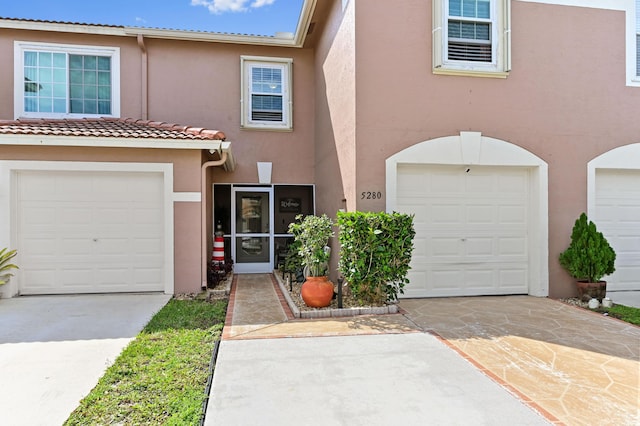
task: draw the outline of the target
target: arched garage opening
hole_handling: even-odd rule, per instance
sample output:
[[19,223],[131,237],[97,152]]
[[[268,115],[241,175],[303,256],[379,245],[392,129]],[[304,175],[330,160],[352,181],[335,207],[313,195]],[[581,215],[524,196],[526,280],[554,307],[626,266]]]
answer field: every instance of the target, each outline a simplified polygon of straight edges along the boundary
[[610,276],[606,277],[608,293],[618,291],[640,291],[640,142],[616,148],[601,155],[588,163],[588,216],[605,236],[616,252],[616,271]]
[[395,154],[386,160],[387,212],[396,211],[414,214],[416,234],[414,252],[404,297],[439,297],[485,295],[524,294],[539,296],[548,296],[548,179],[547,164],[535,155],[509,142],[483,136],[478,132],[461,132],[460,135],[443,137],[419,143]]

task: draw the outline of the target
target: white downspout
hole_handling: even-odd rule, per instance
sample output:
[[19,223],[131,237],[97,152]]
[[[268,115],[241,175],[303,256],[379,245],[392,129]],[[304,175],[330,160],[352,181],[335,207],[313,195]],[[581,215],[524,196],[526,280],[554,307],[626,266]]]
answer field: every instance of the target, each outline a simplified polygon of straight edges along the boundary
[[207,197],[206,176],[206,169],[210,167],[219,166],[223,165],[227,159],[227,152],[222,152],[220,160],[209,161],[204,163],[201,168],[201,274],[202,288],[207,288],[207,267],[208,261],[207,244],[206,221],[206,201]]

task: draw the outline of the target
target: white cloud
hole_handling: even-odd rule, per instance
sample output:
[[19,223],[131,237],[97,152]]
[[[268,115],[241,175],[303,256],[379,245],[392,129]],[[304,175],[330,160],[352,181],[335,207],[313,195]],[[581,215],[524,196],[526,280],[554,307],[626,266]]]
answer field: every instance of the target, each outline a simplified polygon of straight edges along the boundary
[[202,6],[207,8],[210,13],[217,14],[228,12],[245,12],[249,10],[273,4],[276,0],[253,0],[247,7],[248,0],[191,0],[191,6]]
[[251,5],[252,8],[257,8],[270,5],[274,3],[275,0],[255,0]]

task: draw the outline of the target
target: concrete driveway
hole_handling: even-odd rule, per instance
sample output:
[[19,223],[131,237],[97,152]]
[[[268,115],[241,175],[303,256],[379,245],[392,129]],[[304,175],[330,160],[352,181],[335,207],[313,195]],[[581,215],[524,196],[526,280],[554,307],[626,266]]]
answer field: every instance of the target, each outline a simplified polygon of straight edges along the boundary
[[114,295],[33,296],[0,300],[0,388],[2,392],[0,399],[0,424],[15,425],[61,425],[78,405],[80,400],[86,396],[128,343],[138,334],[154,314],[164,306],[171,296],[160,294],[120,294]]

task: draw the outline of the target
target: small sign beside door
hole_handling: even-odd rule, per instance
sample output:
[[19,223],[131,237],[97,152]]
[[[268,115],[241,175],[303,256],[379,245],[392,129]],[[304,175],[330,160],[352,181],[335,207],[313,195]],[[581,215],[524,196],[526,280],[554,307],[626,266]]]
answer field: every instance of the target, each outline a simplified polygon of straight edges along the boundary
[[284,213],[301,213],[301,198],[279,198],[279,212]]

